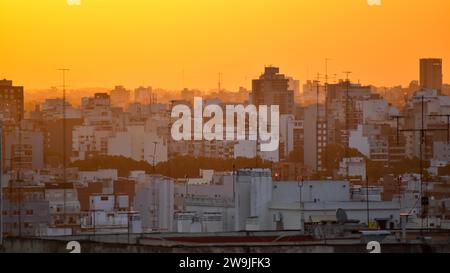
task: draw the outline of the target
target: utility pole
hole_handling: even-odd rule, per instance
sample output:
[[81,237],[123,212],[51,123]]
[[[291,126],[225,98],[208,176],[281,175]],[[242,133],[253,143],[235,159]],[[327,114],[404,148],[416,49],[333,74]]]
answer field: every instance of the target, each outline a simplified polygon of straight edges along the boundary
[[325,58],[325,74],[324,76],[325,84],[329,83],[328,82],[328,62],[332,59],[328,58]]
[[303,182],[303,177],[297,177],[298,182],[299,194],[299,204],[300,222],[300,230],[303,231],[303,219],[302,204],[302,194]]
[[63,96],[62,100],[63,107],[62,105],[63,111],[63,139],[62,143],[63,148],[62,150],[63,154],[62,158],[63,164],[63,204],[63,224],[65,227],[66,223],[66,184],[67,180],[66,173],[66,123],[66,73],[70,70],[66,68],[60,68],[59,71],[61,71],[62,75],[62,80]]
[[[171,145],[173,140],[172,139],[171,137],[168,137],[167,141],[168,157],[168,175],[170,178],[171,174],[171,164],[173,156],[173,152],[171,148],[173,145]],[[172,135],[171,134],[171,128],[173,123],[172,116],[172,110],[175,105],[176,101],[177,100],[170,100],[169,108],[167,112],[168,118],[169,121],[167,131],[168,129],[168,136]]]
[[319,116],[319,103],[320,87],[320,83],[319,78],[320,80],[320,74],[318,73],[315,81],[314,82],[316,85],[316,172],[319,173],[319,139],[318,141],[319,135],[319,123],[320,125]]
[[[349,96],[350,82],[349,75],[353,72],[349,71],[345,71],[346,77],[346,90],[345,109],[345,132],[346,138],[345,153],[345,157],[348,161],[349,152],[348,154],[349,138],[349,120],[348,122],[349,116]],[[347,162],[346,165],[346,180],[349,180],[349,163],[351,162]]]
[[398,115],[394,115],[396,116],[391,116],[391,118],[396,120],[396,129],[397,127],[396,134],[396,140],[398,146],[399,144],[399,121],[400,119],[404,119],[405,117],[406,116]]
[[367,224],[369,228],[370,225],[370,220],[369,203],[369,178],[367,174],[366,175],[366,201],[367,217]]

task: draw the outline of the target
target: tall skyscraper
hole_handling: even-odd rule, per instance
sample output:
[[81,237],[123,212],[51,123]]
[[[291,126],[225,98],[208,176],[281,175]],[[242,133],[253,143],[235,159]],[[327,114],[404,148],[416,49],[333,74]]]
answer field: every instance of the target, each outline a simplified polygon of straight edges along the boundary
[[286,114],[293,114],[294,110],[294,91],[289,89],[289,79],[284,75],[279,73],[279,67],[265,67],[265,72],[259,78],[252,81],[252,88],[251,99],[252,103],[257,106],[262,105],[279,105],[281,115]]
[[24,105],[23,86],[13,86],[12,81],[4,79],[5,80],[0,80],[0,119],[3,121],[7,121],[9,120],[17,122],[23,119],[24,111]]
[[423,89],[434,89],[440,92],[442,89],[443,80],[442,67],[442,59],[434,59],[428,58],[430,59],[420,59],[420,87]]

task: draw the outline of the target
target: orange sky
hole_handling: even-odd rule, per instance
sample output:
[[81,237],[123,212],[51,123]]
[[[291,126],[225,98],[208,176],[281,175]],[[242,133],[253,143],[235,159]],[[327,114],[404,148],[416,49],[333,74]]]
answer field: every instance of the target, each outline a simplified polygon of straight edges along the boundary
[[72,88],[100,86],[107,87],[122,84],[132,88],[139,85],[178,89],[182,87],[209,89],[217,86],[218,71],[222,72],[223,86],[228,89],[235,89],[241,85],[250,87],[251,79],[260,74],[264,65],[271,64],[281,67],[281,71],[303,81],[317,72],[324,73],[324,57],[330,57],[329,72],[343,78],[342,71],[353,70],[352,79],[379,85],[407,84],[411,80],[418,78],[418,58],[423,57],[442,57],[444,61],[444,80],[450,83],[450,0],[384,0],[381,7],[369,7],[364,0],[81,0],[81,6],[68,6],[65,0],[0,0],[0,78],[8,78],[28,89],[59,85],[60,75],[56,68],[71,67],[69,82]]

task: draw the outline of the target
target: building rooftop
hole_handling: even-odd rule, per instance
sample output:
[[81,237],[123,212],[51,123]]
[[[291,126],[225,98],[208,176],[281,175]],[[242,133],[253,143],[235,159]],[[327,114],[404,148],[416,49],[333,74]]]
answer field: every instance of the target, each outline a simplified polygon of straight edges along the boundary
[[2,79],[4,80],[0,80],[0,86],[12,86],[12,81],[10,80]]

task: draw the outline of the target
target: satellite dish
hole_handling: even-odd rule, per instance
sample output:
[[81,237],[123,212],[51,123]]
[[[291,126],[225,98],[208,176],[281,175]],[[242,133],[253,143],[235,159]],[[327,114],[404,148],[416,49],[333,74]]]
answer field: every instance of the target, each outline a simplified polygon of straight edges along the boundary
[[337,208],[336,214],[336,218],[339,223],[343,223],[347,222],[348,218],[347,214],[344,209],[339,208],[338,210]]

